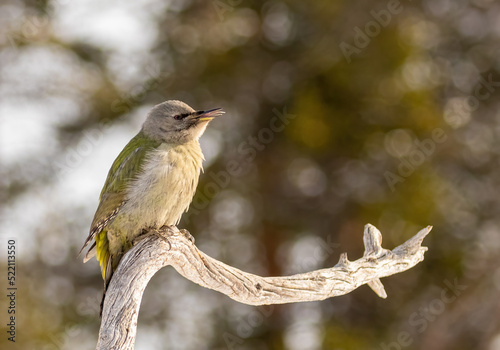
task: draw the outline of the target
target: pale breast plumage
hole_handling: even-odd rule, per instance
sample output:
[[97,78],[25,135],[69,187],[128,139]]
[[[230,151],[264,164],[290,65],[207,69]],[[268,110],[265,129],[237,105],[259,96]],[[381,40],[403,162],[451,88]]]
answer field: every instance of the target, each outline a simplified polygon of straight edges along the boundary
[[143,229],[152,228],[158,228],[164,225],[177,225],[182,215],[188,208],[196,189],[202,165],[203,156],[198,141],[196,140],[187,146],[164,144],[150,154],[145,162],[137,179],[133,180],[127,192],[126,200],[117,217],[111,225],[109,230],[119,230],[126,233],[127,238],[132,241]]

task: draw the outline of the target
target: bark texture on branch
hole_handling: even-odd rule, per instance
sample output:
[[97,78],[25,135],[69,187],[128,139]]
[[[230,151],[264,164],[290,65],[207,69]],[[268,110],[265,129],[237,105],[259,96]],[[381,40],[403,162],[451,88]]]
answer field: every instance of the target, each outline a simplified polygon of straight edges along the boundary
[[136,336],[138,314],[143,293],[147,284],[154,274],[163,267],[171,265],[184,277],[204,287],[218,291],[242,303],[253,305],[265,305],[320,300],[348,293],[366,283],[383,299],[387,296],[380,279],[409,269],[424,259],[424,252],[428,249],[420,245],[432,227],[428,226],[404,243],[391,251],[381,247],[382,236],[378,229],[367,223],[364,232],[365,251],[363,257],[355,261],[348,261],[346,253],[341,254],[339,261],[334,267],[296,275],[281,277],[262,277],[236,269],[206,255],[198,249],[186,234],[173,227],[163,229],[156,235],[149,235],[139,241],[122,259],[118,268],[114,273],[106,294],[97,349],[133,349]]

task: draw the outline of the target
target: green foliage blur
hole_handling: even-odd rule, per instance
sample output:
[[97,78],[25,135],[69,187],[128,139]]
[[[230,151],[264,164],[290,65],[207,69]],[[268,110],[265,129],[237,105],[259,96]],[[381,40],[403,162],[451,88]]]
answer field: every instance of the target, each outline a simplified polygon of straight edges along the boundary
[[[363,255],[363,224],[372,223],[382,231],[384,248],[393,249],[429,224],[435,227],[423,245],[430,247],[423,262],[410,270],[383,280],[389,298],[380,300],[366,285],[345,296],[318,302],[260,307],[247,306],[187,281],[169,267],[159,272],[148,286],[141,306],[136,349],[290,349],[373,350],[500,349],[500,165],[500,4],[494,0],[352,1],[139,0],[132,1],[3,0],[0,6],[0,234],[2,295],[6,293],[7,238],[17,239],[17,336],[14,344],[2,330],[0,344],[1,349],[90,349],[95,346],[99,325],[98,310],[103,283],[95,260],[84,265],[77,254],[87,235],[100,190],[113,159],[138,130],[151,106],[169,99],[180,99],[196,109],[223,107],[227,114],[213,121],[201,141],[207,159],[194,203],[180,225],[195,236],[197,246],[208,254],[242,270],[266,276],[295,274],[335,265],[342,251],[353,261]],[[8,299],[2,296],[0,307],[1,330],[8,329]]]

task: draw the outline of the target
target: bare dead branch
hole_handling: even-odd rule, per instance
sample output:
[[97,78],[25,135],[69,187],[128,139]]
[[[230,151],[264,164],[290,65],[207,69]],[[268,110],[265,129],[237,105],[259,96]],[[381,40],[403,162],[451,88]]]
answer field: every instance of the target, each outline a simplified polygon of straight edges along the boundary
[[320,300],[348,293],[366,283],[382,298],[388,297],[379,278],[385,277],[408,270],[424,259],[424,252],[428,249],[421,246],[422,241],[431,230],[431,226],[424,228],[413,237],[391,251],[381,247],[382,236],[378,229],[367,223],[364,232],[365,251],[363,257],[355,261],[349,261],[345,253],[341,254],[339,261],[334,267],[291,276],[279,277],[262,277],[236,269],[208,256],[201,252],[187,236],[175,227],[166,228],[154,235],[148,235],[137,243],[130,251],[126,253],[112,279],[106,294],[97,349],[133,349],[136,336],[137,320],[142,296],[148,282],[156,272],[167,265],[171,265],[184,277],[202,286],[225,294],[239,302],[252,305],[267,305]]

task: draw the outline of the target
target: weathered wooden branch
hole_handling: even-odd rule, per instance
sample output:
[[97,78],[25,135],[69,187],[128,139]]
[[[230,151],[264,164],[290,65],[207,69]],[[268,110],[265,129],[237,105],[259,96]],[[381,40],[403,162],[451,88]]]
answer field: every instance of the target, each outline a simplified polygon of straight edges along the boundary
[[339,262],[334,267],[286,277],[262,277],[238,270],[206,255],[197,248],[187,235],[173,227],[163,229],[156,235],[148,235],[137,243],[123,258],[109,285],[105,299],[97,349],[133,349],[136,336],[137,321],[142,296],[148,282],[156,272],[165,266],[171,265],[184,277],[204,287],[218,291],[242,303],[253,305],[265,305],[320,300],[348,293],[366,283],[383,299],[387,296],[380,279],[409,269],[424,259],[424,252],[428,249],[420,244],[433,227],[429,226],[420,231],[415,236],[391,251],[381,248],[382,236],[377,228],[369,224],[364,229],[364,239],[365,251],[363,257],[355,261],[348,261],[346,253],[341,254]]

